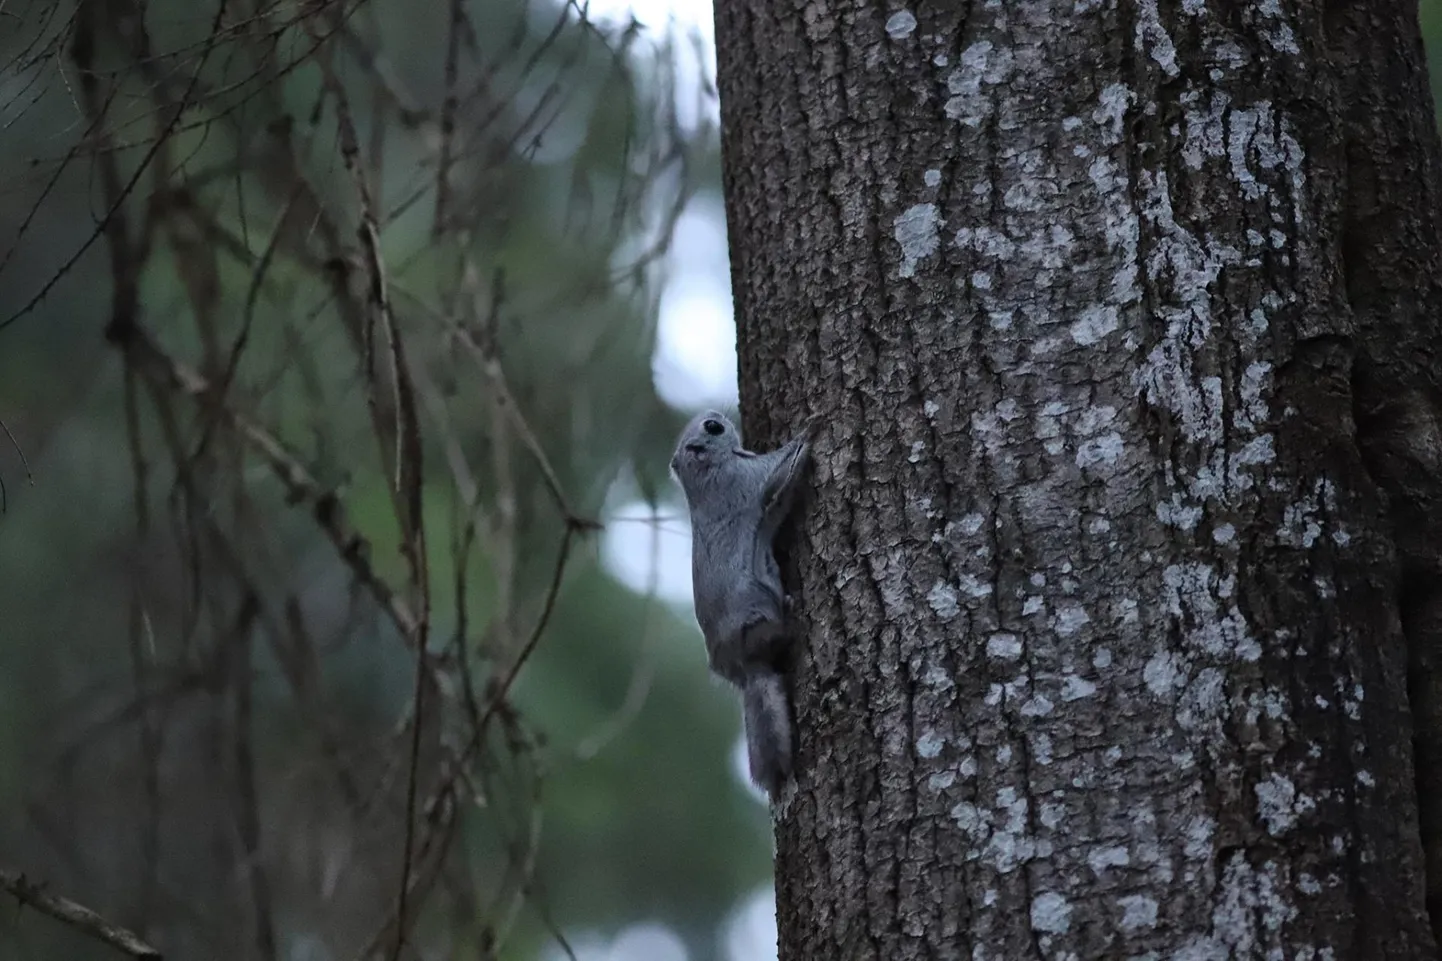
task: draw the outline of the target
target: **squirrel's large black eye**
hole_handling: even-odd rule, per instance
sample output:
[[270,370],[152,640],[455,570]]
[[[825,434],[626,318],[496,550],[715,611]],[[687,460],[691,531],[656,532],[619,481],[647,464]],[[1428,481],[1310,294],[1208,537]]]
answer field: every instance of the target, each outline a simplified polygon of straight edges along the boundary
[[706,419],[703,424],[703,429],[709,434],[715,436],[723,434],[725,429],[723,425],[718,421],[714,419]]

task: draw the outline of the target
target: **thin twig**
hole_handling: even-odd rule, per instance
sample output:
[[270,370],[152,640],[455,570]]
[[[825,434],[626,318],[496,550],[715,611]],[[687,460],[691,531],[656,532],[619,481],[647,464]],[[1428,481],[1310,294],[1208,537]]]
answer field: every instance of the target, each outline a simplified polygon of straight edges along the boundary
[[334,72],[327,51],[321,50],[317,58],[325,86],[330,88],[335,101],[342,159],[354,182],[360,204],[361,224],[358,233],[367,274],[365,345],[366,394],[374,413],[379,411],[379,389],[374,362],[374,333],[378,321],[388,341],[394,408],[393,496],[417,612],[410,637],[416,656],[412,714],[414,718],[407,781],[405,835],[396,910],[398,922],[390,959],[398,961],[404,943],[414,835],[423,699],[426,681],[425,662],[430,610],[428,562],[422,502],[424,460],[413,385],[408,371],[402,338],[391,309],[372,191],[360,160],[358,139],[345,92]]
[[464,0],[451,0],[446,56],[444,70],[445,94],[443,102],[441,120],[441,140],[436,178],[436,198],[432,234],[433,238],[441,236],[447,223],[447,210],[449,198],[449,182],[458,99],[456,87],[457,79],[457,64],[462,26],[466,19]]
[[11,431],[4,421],[0,418],[0,431],[3,431],[7,438],[19,457],[23,470],[28,481],[33,487],[34,479],[26,455]]
[[[291,215],[291,211],[301,190],[302,183],[298,180],[293,186],[282,207],[267,243],[255,267],[247,292],[241,327],[230,347],[225,365],[216,388],[216,403],[222,403],[234,380],[239,364],[252,330],[256,305],[263,284]],[[207,449],[214,420],[208,420],[196,449],[196,456]]]
[[24,905],[28,905],[85,934],[135,958],[161,959],[161,953],[127,929],[106,919],[83,905],[64,897],[47,893],[42,884],[30,880],[22,873],[0,868],[0,886]]
[[265,868],[261,846],[260,800],[257,792],[253,732],[252,627],[260,612],[259,599],[253,594],[246,594],[236,618],[232,636],[235,685],[231,736],[235,769],[234,818],[244,856],[244,867],[252,903],[256,952],[263,961],[274,961],[277,957],[277,941],[272,908],[271,885]]
[[[112,234],[108,229],[155,157],[171,139],[184,115],[184,110],[192,101],[199,79],[198,69],[165,125],[122,189],[107,196],[110,206],[82,244],[29,300],[0,323],[1,331],[32,311],[73,268],[96,241]],[[92,5],[81,4],[82,27],[77,32],[72,58],[83,77],[92,70],[95,39],[95,24],[90,20]],[[214,48],[212,44],[205,48],[200,65],[202,70]],[[226,5],[223,1],[218,8],[213,29],[218,27]],[[92,123],[98,127],[102,112],[91,109]]]
[[[22,449],[4,421],[0,419],[0,428],[9,440],[20,459],[26,478],[30,485],[34,486],[34,480],[28,462]],[[5,513],[8,507],[6,490],[2,479],[0,479],[0,513]]]
[[565,494],[557,474],[511,393],[498,358],[463,325],[437,311],[416,294],[398,283],[392,282],[395,288],[436,319],[445,324],[454,336],[475,356],[478,368],[491,382],[496,394],[496,404],[512,422],[517,433],[539,469],[548,492],[568,525],[581,531],[602,529],[603,525],[574,511]]
[[[367,589],[401,634],[408,640],[416,636],[416,618],[405,602],[374,570],[369,561],[370,543],[346,522],[337,494],[321,485],[278,439],[227,405],[217,404],[213,408],[221,420],[258,454],[285,488],[289,502],[307,504],[317,522],[356,577]],[[205,403],[214,396],[214,386],[198,373],[174,360],[158,346],[141,326],[133,325],[126,333],[125,347],[142,369],[166,384]]]
[[[459,805],[452,783],[431,798],[425,809],[426,816],[431,828],[420,847],[416,860],[419,866],[409,877],[408,900],[413,905],[419,900],[416,896],[433,884],[445,862],[447,850],[459,823]],[[398,904],[363,949],[356,956],[356,961],[365,961],[374,956],[384,943],[391,940],[392,930],[403,933],[407,925],[407,919],[398,913]]]
[[405,941],[407,900],[410,893],[412,873],[411,869],[415,842],[415,812],[417,796],[419,759],[424,718],[422,713],[426,676],[423,658],[426,649],[423,644],[418,646],[412,704],[413,722],[407,778],[405,817],[405,829],[399,887],[396,899],[396,934],[390,955],[391,961],[398,961]]
[[575,536],[587,529],[583,525],[568,522],[559,549],[556,562],[539,617],[529,637],[513,660],[505,675],[490,687],[487,707],[473,726],[467,745],[460,753],[462,758],[469,757],[482,743],[490,721],[506,704],[506,698],[517,677],[533,652],[543,634],[555,607]]

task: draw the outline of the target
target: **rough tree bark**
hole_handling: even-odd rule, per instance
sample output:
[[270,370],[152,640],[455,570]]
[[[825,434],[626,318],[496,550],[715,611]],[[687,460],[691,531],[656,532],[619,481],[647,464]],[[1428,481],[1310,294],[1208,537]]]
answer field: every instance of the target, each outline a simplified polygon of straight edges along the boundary
[[1435,851],[1442,794],[1432,662],[1442,620],[1438,397],[1439,151],[1413,4],[1389,1],[1045,0],[960,4],[717,0],[726,189],[747,437],[777,441],[813,410],[835,415],[819,444],[815,493],[791,556],[809,636],[795,674],[800,740],[798,791],[777,818],[781,959],[940,958],[1331,959],[1437,958],[1423,850]]

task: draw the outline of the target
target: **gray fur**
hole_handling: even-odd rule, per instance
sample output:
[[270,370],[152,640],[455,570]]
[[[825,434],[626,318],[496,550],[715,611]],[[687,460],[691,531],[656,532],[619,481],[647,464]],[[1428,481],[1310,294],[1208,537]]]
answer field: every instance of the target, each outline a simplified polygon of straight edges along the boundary
[[[813,417],[801,434],[777,450],[762,455],[745,450],[735,426],[720,413],[710,409],[697,415],[682,433],[670,465],[685,493],[691,517],[693,541],[693,590],[696,617],[704,635],[711,671],[742,690],[751,777],[774,799],[791,775],[793,739],[790,705],[782,672],[786,650],[786,597],[773,551],[774,536],[792,507],[805,469],[817,420]],[[722,429],[714,434],[705,428],[709,423]]]

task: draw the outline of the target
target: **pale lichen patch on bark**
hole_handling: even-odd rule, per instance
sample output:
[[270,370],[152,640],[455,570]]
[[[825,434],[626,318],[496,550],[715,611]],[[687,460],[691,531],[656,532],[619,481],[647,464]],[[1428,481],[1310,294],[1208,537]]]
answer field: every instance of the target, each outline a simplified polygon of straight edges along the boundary
[[1131,865],[1131,856],[1129,851],[1125,846],[1119,845],[1096,847],[1087,855],[1087,863],[1093,873],[1100,876],[1110,868],[1125,867]]
[[885,23],[885,30],[892,41],[901,41],[911,36],[917,25],[917,21],[915,15],[909,11],[903,9],[892,14]]
[[1003,660],[1015,660],[1021,657],[1023,650],[1022,643],[1016,634],[1008,632],[999,632],[991,635],[987,642],[986,651],[991,657]]
[[941,582],[937,582],[928,594],[927,599],[931,608],[942,621],[947,621],[957,616],[960,612],[957,591],[952,585]]
[[1138,50],[1149,55],[1168,77],[1176,77],[1180,72],[1177,62],[1176,49],[1170,37],[1160,22],[1157,0],[1139,0],[1137,22],[1135,33],[1135,43]]
[[1031,905],[1030,914],[1032,928],[1037,931],[1050,934],[1065,934],[1070,928],[1072,907],[1064,896],[1056,892],[1045,892],[1034,897]]
[[924,759],[934,758],[938,756],[945,744],[945,740],[934,730],[928,730],[917,739],[915,747],[917,755]]
[[1274,771],[1253,787],[1257,800],[1259,816],[1272,836],[1279,837],[1293,829],[1300,817],[1315,810],[1316,804],[1310,797],[1298,791],[1292,780]]
[[1154,928],[1157,923],[1159,905],[1156,900],[1145,895],[1124,895],[1118,899],[1118,904],[1122,909],[1122,915],[1118,922],[1123,930],[1130,931]]
[[1263,35],[1275,51],[1295,55],[1300,53],[1292,28],[1286,21],[1286,16],[1277,0],[1264,0],[1256,7],[1260,13],[1275,24],[1269,29],[1263,30]]
[[983,83],[994,85],[1005,82],[1011,71],[1011,55],[1009,51],[997,51],[990,41],[982,40],[971,45],[961,54],[959,65],[947,79],[947,87],[951,95],[943,107],[946,115],[970,127],[978,126],[995,110],[990,97],[983,93]]
[[902,259],[899,275],[904,278],[913,277],[919,262],[935,253],[939,245],[939,232],[940,216],[937,206],[931,203],[921,203],[910,207],[896,218],[894,225],[894,237],[901,249]]

